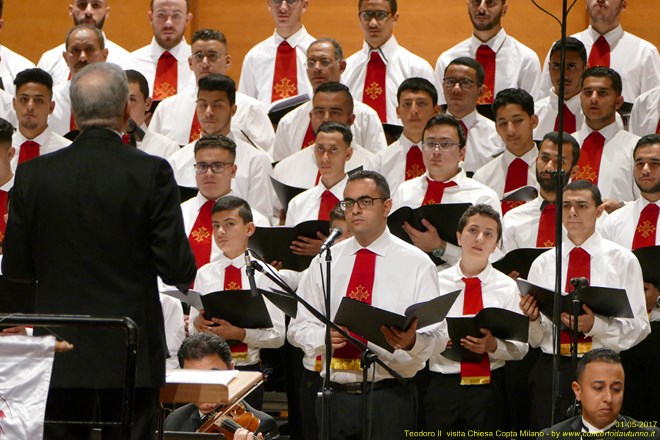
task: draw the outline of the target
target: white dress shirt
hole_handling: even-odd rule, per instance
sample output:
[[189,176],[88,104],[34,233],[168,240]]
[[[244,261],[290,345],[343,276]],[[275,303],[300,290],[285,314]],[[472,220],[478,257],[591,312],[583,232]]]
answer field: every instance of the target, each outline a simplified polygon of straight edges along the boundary
[[[451,204],[470,203],[474,205],[479,204],[489,204],[501,217],[501,204],[495,191],[480,183],[466,176],[465,171],[461,171],[446,182],[453,181],[458,185],[445,188],[442,199],[442,204]],[[417,208],[421,206],[428,187],[428,172],[420,176],[402,183],[393,197],[392,213],[400,208],[406,206]],[[462,256],[462,249],[458,246],[446,241],[446,248],[442,258],[447,264],[438,268],[445,269],[456,264]]]
[[[535,113],[539,121],[537,126],[534,130],[534,139],[541,141],[546,134],[555,130],[555,123],[558,113],[558,96],[553,89],[550,93],[550,95],[535,102]],[[580,130],[583,126],[584,122],[584,116],[581,105],[580,94],[578,94],[565,101],[565,104],[571,112],[575,115],[576,121],[576,130]]]
[[33,139],[28,139],[18,130],[13,134],[12,143],[16,150],[10,164],[13,172],[15,172],[18,165],[18,161],[20,153],[20,146],[25,142],[29,140],[33,141],[39,144],[39,156],[56,151],[71,145],[71,141],[53,132],[50,128],[46,128],[42,133]]
[[421,142],[414,143],[402,134],[399,139],[391,144],[386,148],[378,152],[381,165],[381,173],[386,179],[389,185],[391,194],[395,194],[398,187],[405,181],[406,161],[407,155],[413,145],[417,146],[421,152]]
[[[313,106],[311,100],[285,115],[280,121],[275,136],[275,143],[273,154],[274,161],[279,161],[301,150],[302,145],[310,122],[310,113]],[[369,151],[375,153],[387,149],[387,144],[381,123],[375,110],[365,104],[355,101],[354,107],[355,120],[351,126],[354,142],[362,146]]]
[[144,151],[145,153],[161,157],[166,159],[180,149],[179,145],[170,139],[149,129],[144,123],[141,128],[146,133],[142,141],[137,141],[136,145],[138,149]]
[[[286,333],[284,313],[270,302],[267,298],[263,296],[263,299],[273,324],[272,328],[251,329],[245,328],[246,336],[242,342],[248,345],[248,360],[234,359],[237,366],[253,365],[260,361],[260,348],[280,348],[283,344]],[[232,265],[241,270],[242,284],[244,290],[249,289],[249,281],[245,269],[245,259],[243,254],[231,260],[221,254],[218,260],[205,265],[198,270],[195,282],[195,288],[201,295],[224,290],[224,276],[226,267]],[[257,288],[267,290],[277,287],[259,271],[254,274]],[[191,307],[190,316],[191,324],[199,313]],[[198,331],[191,325],[189,331],[192,335]]]
[[18,127],[18,123],[17,118],[15,112],[13,108],[13,96],[5,91],[0,89],[0,116],[10,122],[14,127]]
[[[237,196],[246,200],[252,208],[263,213],[270,212],[272,208],[272,198],[274,193],[270,179],[272,168],[268,154],[236,138],[231,132],[228,137],[232,138],[237,145],[235,163],[237,167],[236,176],[232,179],[231,187]],[[195,142],[187,144],[168,158],[174,172],[174,176],[179,186],[189,187],[193,188],[197,187],[194,166],[195,161],[194,150]]]
[[[434,77],[436,86],[439,91],[443,90],[442,81],[446,67],[456,58],[468,56],[475,59],[478,48],[483,44],[488,45],[496,54],[495,90],[494,95],[505,88],[520,88],[525,90],[537,100],[542,96],[539,87],[541,68],[537,54],[531,49],[524,45],[501,29],[496,35],[486,42],[483,42],[473,35],[440,55],[436,63]],[[446,104],[444,96],[441,92],[439,98],[439,104]]]
[[[481,115],[476,110],[460,119],[468,129],[465,156],[463,168],[466,171],[474,172],[491,161],[495,157],[505,150],[504,143],[497,132],[493,121]],[[447,114],[452,114],[448,110]]]
[[[35,67],[33,63],[26,58],[7,48],[3,44],[0,48],[0,78],[2,82],[2,88],[11,95],[15,95],[16,89],[15,90],[14,80],[19,72]],[[60,54],[60,58],[62,58],[61,53]]]
[[[53,84],[55,85],[69,81],[70,70],[62,54],[67,51],[64,43],[43,53],[39,61],[37,66],[50,74],[53,79]],[[105,46],[108,50],[108,56],[106,61],[112,63],[116,64],[125,69],[126,69],[129,61],[130,53],[122,47],[107,39],[104,32]]]
[[658,125],[660,121],[660,86],[657,87],[642,94],[635,100],[630,117],[629,126],[629,131],[634,134],[640,137],[649,134],[653,134],[658,132]]
[[[520,294],[515,281],[492,267],[490,262],[483,271],[477,276],[481,283],[483,308],[494,307],[509,310],[521,314],[518,304]],[[459,264],[455,265],[439,274],[440,291],[444,294],[460,289],[462,290],[449,311],[448,317],[470,316],[463,314],[465,291],[465,284],[462,278],[466,276],[461,271]],[[498,338],[496,351],[488,354],[491,371],[504,366],[505,361],[522,359],[528,351],[528,344],[523,342],[503,340]],[[441,354],[436,354],[429,361],[430,371],[446,374],[459,374],[461,369],[461,363],[447,359]]]
[[54,132],[61,136],[65,135],[71,131],[71,111],[70,88],[70,81],[66,81],[53,86],[53,100],[55,103],[55,108],[48,118],[48,125]]
[[[603,238],[614,242],[627,249],[632,249],[633,240],[636,228],[637,228],[641,212],[647,205],[654,203],[660,207],[660,201],[654,202],[650,202],[642,196],[635,201],[613,212],[605,218],[601,231]],[[660,309],[653,307],[650,317],[650,321],[660,321]],[[656,230],[656,245],[660,245],[660,228],[660,218],[655,226]]]
[[[623,30],[621,24],[604,36],[610,46],[610,67],[615,70],[621,75],[623,84],[623,95],[626,102],[633,102],[641,94],[653,88],[660,86],[660,57],[657,49],[653,44]],[[572,36],[583,42],[588,56],[593,45],[601,35],[590,26],[585,30]],[[541,91],[547,95],[551,87],[548,67],[549,51],[544,63],[541,84]]]
[[166,369],[180,369],[178,358],[178,351],[185,337],[185,326],[183,309],[180,300],[167,295],[159,294],[164,320],[166,342],[169,356],[166,360]]
[[[622,201],[633,201],[641,194],[634,181],[633,172],[633,161],[632,154],[639,137],[621,129],[616,122],[598,131],[606,139],[601,158],[598,185],[603,199],[609,198]],[[594,131],[585,123],[583,127],[573,135],[581,146],[588,135]],[[577,179],[581,178],[578,173]]]
[[[158,61],[160,57],[166,50],[160,46],[152,36],[152,40],[150,44],[130,53],[126,68],[136,70],[144,75],[147,80],[150,91],[153,97],[154,89],[154,83],[156,75]],[[188,60],[191,55],[191,48],[184,38],[181,42],[171,49],[169,51],[177,61],[177,92],[181,92],[185,90],[189,87],[194,87],[195,83],[194,75],[189,66]]]
[[[383,234],[366,248],[376,254],[374,281],[371,304],[376,307],[402,315],[410,305],[436,298],[439,294],[438,277],[433,263],[423,252],[395,237],[386,229]],[[369,342],[369,347],[383,361],[405,378],[411,378],[422,368],[431,355],[442,350],[446,345],[448,338],[445,321],[417,330],[415,345],[408,351],[398,349],[392,353]],[[362,248],[354,238],[350,238],[333,246],[331,311],[330,315],[333,320],[343,296],[345,297],[355,260],[355,254]],[[295,345],[303,349],[305,354],[310,358],[325,354],[325,326],[303,308],[299,308],[297,318],[291,321],[288,332],[288,338]],[[325,314],[323,287],[325,280],[316,268],[321,262],[317,256],[312,262],[298,289],[299,294],[315,308]],[[339,383],[355,383],[361,381],[363,373],[359,370],[332,370],[330,380]],[[393,377],[380,367],[376,366],[374,382]],[[368,376],[372,381],[372,371]]]
[[[196,103],[198,90],[196,86],[165,99],[158,105],[150,122],[149,128],[155,132],[162,134],[180,145],[185,145],[189,143],[191,127],[196,110]],[[237,109],[231,121],[232,127],[238,138],[246,142],[250,140],[272,156],[271,152],[275,141],[275,134],[269,118],[261,103],[246,95],[236,92],[236,103]]]
[[[380,51],[381,55],[386,66],[386,112],[388,124],[401,125],[401,122],[396,113],[397,101],[397,92],[400,85],[405,79],[413,77],[421,77],[433,82],[433,69],[427,61],[399,45],[396,39],[393,35],[388,41],[379,48],[374,50]],[[346,68],[341,77],[341,82],[349,88],[354,99],[361,102],[363,97],[367,67],[372,51],[368,44],[364,41],[362,49],[346,59]]]
[[[495,190],[500,200],[504,197],[504,191],[507,173],[509,165],[518,157],[513,154],[506,148],[503,153],[484,166],[478,169],[473,176],[473,179]],[[539,149],[534,145],[531,149],[519,158],[528,164],[528,169],[527,186],[531,186],[538,189],[538,183],[536,179],[536,162]]]
[[272,36],[254,46],[245,56],[242,67],[238,91],[254,98],[261,102],[267,110],[272,104],[272,92],[276,58],[279,45],[286,40],[292,48],[296,50],[297,82],[297,95],[306,94],[311,97],[314,92],[309,82],[305,65],[307,58],[307,49],[316,39],[307,32],[303,25],[301,29],[286,39],[282,37],[275,31]]
[[328,190],[340,201],[344,199],[344,190],[348,180],[348,175],[346,174],[343,179],[332,187],[327,189],[321,181],[318,185],[299,194],[290,201],[288,206],[285,226],[294,226],[305,221],[313,220],[317,220],[321,203],[321,198],[323,193]]
[[[620,288],[625,288],[634,318],[616,318],[594,315],[594,323],[590,332],[584,334],[592,338],[592,348],[608,348],[618,352],[628,349],[640,342],[650,333],[650,326],[646,310],[642,273],[638,260],[632,253],[619,245],[603,238],[600,233],[596,232],[580,246],[589,253],[591,259],[590,274],[590,286]],[[555,249],[550,249],[535,260],[531,267],[528,279],[532,283],[554,291],[555,279]],[[554,354],[552,322],[541,314],[539,319],[530,323],[529,343],[533,347],[540,347],[545,354]],[[561,287],[565,287],[570,253],[576,246],[565,235],[562,250],[562,268]]]

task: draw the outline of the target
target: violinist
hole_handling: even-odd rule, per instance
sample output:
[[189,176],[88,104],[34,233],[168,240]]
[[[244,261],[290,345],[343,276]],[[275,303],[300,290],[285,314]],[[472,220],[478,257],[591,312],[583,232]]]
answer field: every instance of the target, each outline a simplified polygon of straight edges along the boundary
[[[178,357],[181,368],[188,369],[215,370],[234,370],[231,351],[227,343],[218,336],[208,333],[198,333],[185,339],[178,352]],[[213,411],[218,406],[214,403],[191,403],[177,409],[166,418],[164,425],[165,431],[188,432],[195,432],[202,426],[205,416]],[[246,402],[241,402],[246,410],[256,416],[260,422],[255,434],[259,438],[274,440],[279,438],[279,432],[275,420],[270,416],[249,406]]]

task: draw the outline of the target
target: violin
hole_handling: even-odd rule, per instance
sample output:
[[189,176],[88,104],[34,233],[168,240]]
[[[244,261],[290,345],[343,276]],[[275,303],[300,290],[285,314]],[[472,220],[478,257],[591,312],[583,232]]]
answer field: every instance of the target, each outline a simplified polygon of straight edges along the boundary
[[227,440],[233,440],[236,429],[243,428],[253,433],[259,428],[260,420],[253,414],[246,410],[245,406],[240,401],[230,405],[217,408],[205,417],[202,426],[196,431],[203,433],[220,433],[224,435]]

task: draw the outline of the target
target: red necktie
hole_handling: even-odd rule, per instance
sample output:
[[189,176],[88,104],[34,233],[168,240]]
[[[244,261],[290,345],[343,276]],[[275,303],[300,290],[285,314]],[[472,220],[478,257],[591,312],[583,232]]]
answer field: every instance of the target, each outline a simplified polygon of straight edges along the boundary
[[278,47],[276,56],[272,90],[271,102],[297,95],[297,74],[296,53],[295,48],[291,47],[287,41],[283,41]]
[[[357,252],[352,272],[347,288],[346,297],[361,301],[368,304],[372,304],[372,294],[375,272],[376,254],[367,249],[363,248]],[[360,370],[360,351],[349,342],[345,346],[334,351],[331,363],[331,368],[338,370]],[[351,333],[352,336],[356,337],[366,344],[366,340],[356,335]]]
[[[242,276],[241,269],[229,264],[225,269],[224,278],[224,290],[242,290]],[[242,342],[239,342],[231,345],[232,359],[235,360],[247,360],[248,354],[248,345]]]
[[39,144],[33,141],[25,141],[20,147],[18,162],[19,165],[30,160],[39,156],[40,154],[39,148]]
[[212,213],[213,201],[206,201],[202,206],[199,211],[197,218],[189,235],[189,241],[195,257],[197,269],[210,262],[212,243]]
[[543,247],[554,247],[556,236],[555,232],[556,212],[556,204],[552,203],[544,202],[542,207],[537,236],[536,247],[540,248]]
[[71,113],[70,118],[70,124],[69,131],[72,131],[77,130],[77,126],[74,119],[73,113]]
[[428,184],[426,193],[422,202],[422,206],[434,204],[441,204],[445,189],[449,187],[457,186],[457,183],[453,181],[445,182],[440,182],[431,180],[427,177],[427,184]]
[[318,220],[330,220],[330,213],[339,201],[339,200],[330,190],[326,190],[322,193],[320,206],[318,214]]
[[[570,293],[574,290],[574,286],[570,283],[571,279],[583,277],[590,280],[590,256],[588,252],[581,248],[577,247],[570,251],[565,288],[566,292]],[[570,331],[564,327],[561,332],[560,338],[561,346],[561,354],[566,355],[570,354]],[[583,354],[591,350],[591,337],[586,337],[581,332],[578,338],[578,352]]]
[[578,172],[575,180],[586,180],[598,186],[599,170],[600,164],[605,142],[605,138],[599,132],[595,131],[586,137],[581,147],[580,156],[578,163]]
[[484,94],[478,100],[477,104],[490,104],[493,102],[495,85],[496,59],[496,52],[492,50],[489,46],[484,44],[477,49],[476,56],[476,60],[482,65],[485,74],[484,85],[486,86]]
[[409,180],[417,177],[422,175],[426,170],[423,160],[422,153],[420,149],[417,145],[413,145],[409,150],[406,156],[405,173],[405,180]]
[[649,203],[641,212],[634,235],[632,246],[632,250],[643,247],[654,246],[656,245],[656,226],[658,222],[658,218],[660,207],[654,203]]
[[[479,362],[461,362],[461,385],[484,385],[490,383],[490,366],[488,354],[485,352]],[[465,283],[464,298],[463,315],[474,315],[483,309],[483,303],[481,283],[480,279],[476,277],[472,278],[465,277],[461,279]]]
[[659,118],[658,124],[656,130],[656,134],[660,134],[660,120]]
[[[563,131],[566,133],[573,133],[577,131],[576,126],[576,118],[574,114],[573,114],[565,103],[563,106],[563,112],[564,122]],[[559,114],[558,114],[555,121],[555,125],[554,130],[557,131],[559,126]]]
[[178,77],[178,63],[176,59],[169,51],[165,51],[160,57],[157,64],[156,74],[154,83],[153,100],[160,101],[177,93]]
[[368,60],[362,99],[364,104],[368,105],[377,112],[382,123],[387,123],[386,98],[386,66],[378,51],[371,51],[370,60]]
[[4,217],[7,212],[7,199],[8,195],[7,191],[0,190],[0,246],[4,240],[4,236],[6,228],[6,224],[4,218]]
[[468,135],[468,131],[469,131],[465,123],[461,120],[462,121],[459,121],[461,126],[463,129],[465,137],[466,145],[467,143]]
[[[506,174],[504,192],[506,194],[518,189],[527,185],[528,171],[528,164],[520,158],[515,158],[509,166]],[[518,201],[507,201],[501,203],[501,207],[503,215],[510,210],[525,203],[524,202]]]
[[194,112],[191,127],[189,138],[189,143],[196,141],[201,137],[202,129],[197,116],[196,112]]
[[589,67],[594,67],[599,66],[610,67],[610,46],[605,37],[601,35],[594,43],[590,52],[588,60]]
[[312,126],[311,121],[311,119],[304,137],[303,142],[301,146],[301,150],[306,148],[314,144],[315,142],[315,135]]

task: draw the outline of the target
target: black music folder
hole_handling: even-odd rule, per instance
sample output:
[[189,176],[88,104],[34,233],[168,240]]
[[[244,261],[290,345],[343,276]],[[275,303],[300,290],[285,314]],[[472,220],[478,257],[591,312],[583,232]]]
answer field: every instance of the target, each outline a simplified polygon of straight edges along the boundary
[[531,266],[535,259],[539,257],[543,253],[549,250],[551,248],[519,248],[509,252],[501,259],[491,264],[494,268],[507,275],[515,270],[520,273],[520,277],[527,279]]
[[660,256],[660,246],[652,246],[648,247],[644,247],[634,250],[633,253],[639,260],[643,275],[644,281],[652,284],[659,288],[660,288],[660,272],[659,268]]
[[401,239],[412,244],[412,242],[410,238],[403,228],[404,221],[407,222],[414,228],[421,231],[426,231],[427,229],[421,222],[422,217],[430,222],[437,230],[439,235],[442,239],[455,245],[458,245],[456,234],[458,221],[467,208],[472,205],[468,203],[460,204],[438,204],[422,206],[415,209],[408,207],[402,207],[389,215],[387,223],[391,233]]
[[299,224],[294,227],[277,226],[273,227],[256,227],[255,233],[249,238],[249,247],[263,257],[265,262],[278,261],[282,262],[283,268],[298,271],[302,271],[308,268],[313,257],[309,256],[300,256],[293,254],[290,248],[291,243],[300,236],[311,238],[318,239],[317,231],[327,236],[329,233],[329,221],[311,220]]
[[287,185],[277,180],[272,177],[270,177],[272,185],[279,201],[284,209],[286,210],[290,201],[296,196],[306,190],[305,188],[300,188]]
[[310,100],[309,94],[304,94],[296,95],[288,98],[284,98],[274,102],[269,109],[268,116],[272,124],[276,126],[283,117],[291,111],[302,105]]
[[537,198],[539,193],[537,189],[531,186],[524,186],[505,195],[501,202],[514,201],[519,201],[528,202],[533,200]]
[[504,340],[513,340],[527,343],[528,338],[529,322],[528,318],[520,313],[500,308],[491,307],[482,309],[474,316],[447,317],[448,332],[453,346],[441,354],[446,358],[455,361],[479,362],[482,356],[461,346],[460,339],[467,336],[484,337],[479,328],[489,329],[496,338]]
[[369,341],[393,353],[394,348],[388,344],[380,329],[382,325],[393,326],[405,331],[409,328],[414,318],[419,318],[418,329],[440,322],[444,319],[461,291],[457,290],[440,296],[431,300],[415,304],[408,307],[403,315],[381,309],[353,299],[345,297],[342,300],[335,316],[334,322],[339,325],[348,327],[353,332],[363,337]]
[[[578,297],[580,304],[580,314],[584,313],[582,309],[582,304],[586,304],[595,314],[608,317],[630,318],[634,317],[625,289],[602,287],[589,286],[580,290]],[[552,320],[553,314],[553,302],[554,292],[521,279],[516,280],[522,295],[531,295],[536,299],[540,312]],[[561,311],[571,314],[573,313],[573,295],[562,295],[561,301],[562,303]]]
[[265,295],[265,290],[258,289],[260,295],[253,296],[250,290],[231,290],[214,292],[200,296],[203,306],[205,319],[217,318],[225,320],[237,327],[254,329],[259,328],[272,328],[273,326],[271,319],[262,296]]
[[0,275],[0,314],[23,313],[34,313],[36,294],[36,283],[22,283],[14,282]]
[[265,290],[261,292],[267,299],[277,307],[284,313],[292,318],[296,318],[297,314],[297,300],[285,292],[277,289],[273,289],[269,291]]

